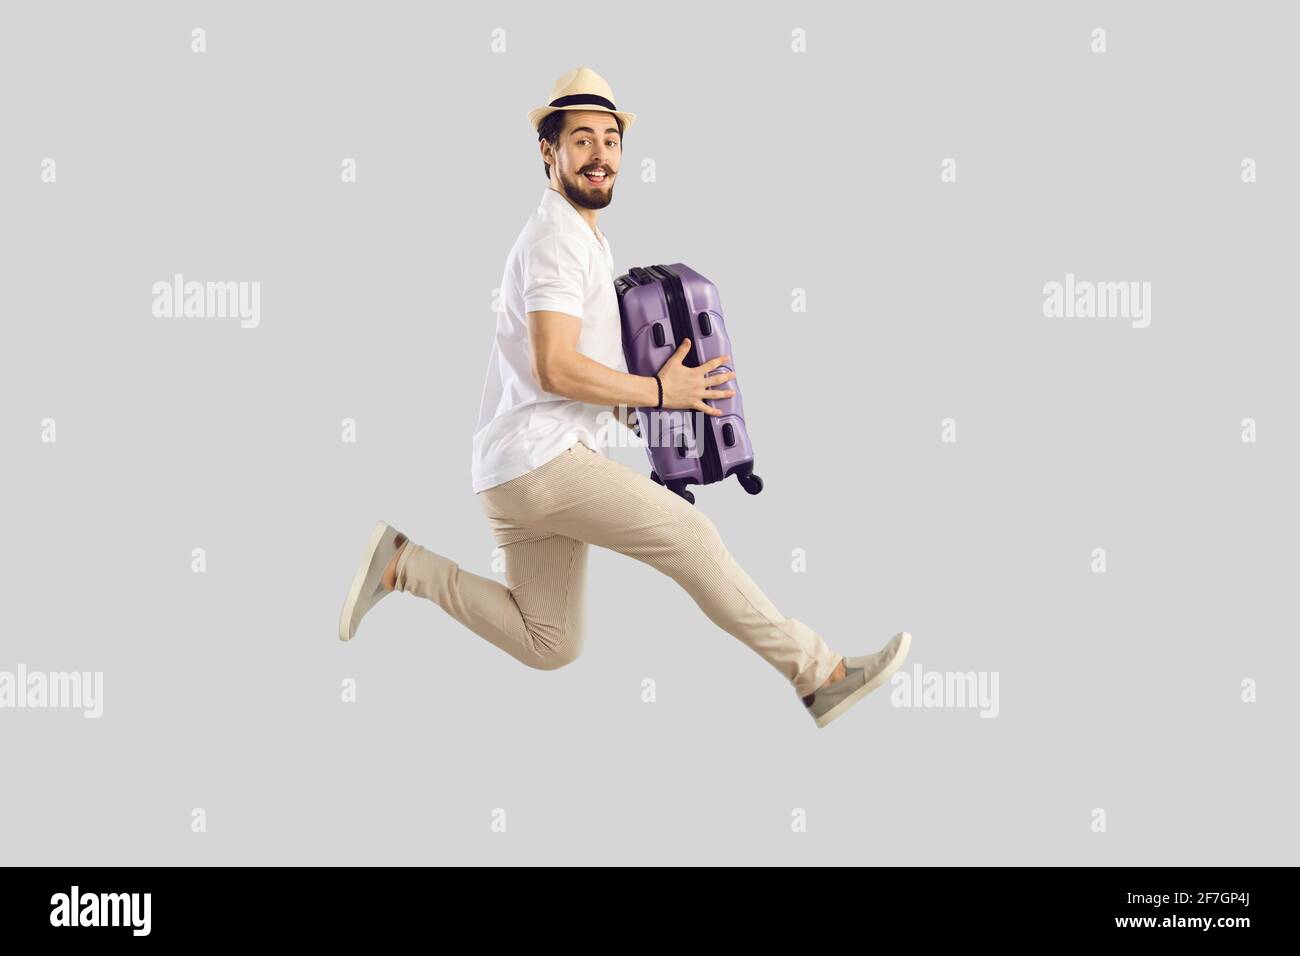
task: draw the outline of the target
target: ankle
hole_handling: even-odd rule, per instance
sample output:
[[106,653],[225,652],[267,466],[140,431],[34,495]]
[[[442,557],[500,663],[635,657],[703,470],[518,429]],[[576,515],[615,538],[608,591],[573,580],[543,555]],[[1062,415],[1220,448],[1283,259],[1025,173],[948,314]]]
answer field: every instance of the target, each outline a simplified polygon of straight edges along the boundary
[[397,565],[407,545],[404,542],[401,547],[394,555],[386,568],[382,578],[382,583],[385,588],[390,591],[396,590]]
[[827,679],[821,686],[824,688],[843,679],[846,675],[846,670],[843,657],[840,657],[838,662]]

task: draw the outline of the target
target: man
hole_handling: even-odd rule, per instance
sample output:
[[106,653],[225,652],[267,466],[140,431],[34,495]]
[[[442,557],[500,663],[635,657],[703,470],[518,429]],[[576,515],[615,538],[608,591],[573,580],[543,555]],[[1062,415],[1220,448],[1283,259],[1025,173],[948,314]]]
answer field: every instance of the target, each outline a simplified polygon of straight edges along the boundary
[[628,374],[623,354],[611,246],[597,226],[597,213],[612,201],[625,136],[636,116],[617,109],[606,80],[582,66],[559,77],[548,103],[529,112],[549,185],[507,257],[501,303],[473,445],[472,486],[504,556],[507,585],[464,571],[452,560],[424,548],[382,521],[375,527],[340,617],[340,639],[351,640],[364,613],[394,589],[432,600],[462,624],[528,666],[548,671],[574,661],[581,652],[585,630],[585,580],[589,544],[604,547],[647,563],[682,585],[712,622],[749,645],[788,679],[819,728],[832,721],[894,673],[907,655],[911,636],[903,631],[873,655],[841,658],[807,625],[782,615],[726,550],[711,519],[673,492],[606,456],[599,419],[613,405],[624,421],[627,407],[659,407],[720,414],[708,401],[732,396],[735,390],[718,387],[735,377],[733,372],[711,373],[731,358],[723,355],[694,368],[682,365],[690,343],[686,340],[654,377]]

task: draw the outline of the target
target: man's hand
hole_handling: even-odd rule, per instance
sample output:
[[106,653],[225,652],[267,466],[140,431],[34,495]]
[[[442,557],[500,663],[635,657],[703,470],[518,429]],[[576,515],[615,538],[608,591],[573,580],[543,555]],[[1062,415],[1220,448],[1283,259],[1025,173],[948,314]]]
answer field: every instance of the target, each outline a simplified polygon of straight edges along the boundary
[[683,409],[698,410],[715,416],[722,415],[722,410],[705,404],[705,400],[717,400],[735,396],[735,390],[710,388],[737,377],[733,370],[715,375],[709,375],[713,370],[731,360],[730,354],[716,357],[696,367],[683,366],[682,361],[690,348],[691,340],[685,337],[681,344],[658,372],[663,389],[663,407],[667,409]]

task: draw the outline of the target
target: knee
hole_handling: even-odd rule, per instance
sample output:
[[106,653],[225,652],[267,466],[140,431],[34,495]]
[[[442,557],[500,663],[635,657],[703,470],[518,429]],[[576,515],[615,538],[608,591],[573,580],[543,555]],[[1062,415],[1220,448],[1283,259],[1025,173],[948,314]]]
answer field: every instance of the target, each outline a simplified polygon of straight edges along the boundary
[[711,542],[720,540],[720,536],[714,523],[705,513],[694,506],[691,506],[685,517],[686,526],[693,535],[700,540]]
[[533,652],[527,663],[536,669],[549,671],[558,669],[574,662],[580,656],[582,648],[582,636],[580,631],[575,629],[567,629],[562,631],[552,630],[542,633],[532,631]]
[[663,536],[662,546],[672,551],[690,553],[698,551],[703,546],[706,550],[715,551],[721,546],[721,538],[716,526],[708,516],[697,508],[683,501],[675,521],[662,525],[660,531]]
[[572,663],[580,656],[580,650],[574,646],[566,644],[557,649],[547,651],[536,656],[533,666],[537,669],[545,671],[553,671]]

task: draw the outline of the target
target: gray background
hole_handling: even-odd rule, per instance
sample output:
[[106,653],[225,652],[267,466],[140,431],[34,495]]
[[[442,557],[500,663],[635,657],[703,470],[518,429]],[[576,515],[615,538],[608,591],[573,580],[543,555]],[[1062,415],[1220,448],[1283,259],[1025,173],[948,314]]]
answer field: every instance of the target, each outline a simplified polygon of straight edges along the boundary
[[[0,16],[0,232],[5,340],[0,363],[5,602],[0,669],[104,671],[105,714],[0,710],[0,852],[5,863],[862,863],[1295,864],[1296,463],[1296,17],[1282,4],[661,4],[583,7],[184,3],[5,5]],[[478,574],[491,574],[492,536],[469,488],[470,450],[504,257],[546,184],[525,113],[578,64],[606,75],[621,106],[636,113],[611,206],[600,215],[621,270],[650,262],[690,262],[720,286],[765,491],[753,499],[732,483],[697,493],[731,550],[784,612],[811,624],[841,653],[868,653],[902,628],[915,635],[909,669],[999,672],[1001,712],[895,709],[882,691],[819,731],[776,671],[706,619],[672,580],[613,552],[592,551],[588,649],[563,671],[529,671],[421,599],[399,594],[378,605],[351,645],[336,640],[337,615],[369,530],[380,517]],[[151,285],[177,272],[190,279],[262,282],[262,320],[153,318]],[[1044,318],[1042,286],[1065,277],[1153,282],[1152,321]],[[338,182],[343,157],[358,159],[358,184]],[[192,27],[208,29],[208,53],[189,52]],[[208,574],[190,572],[191,548],[207,548]],[[358,420],[358,444],[339,442],[342,418]],[[43,417],[57,418],[58,444],[38,440]],[[939,443],[942,418],[957,419],[958,443]],[[1258,184],[1239,181],[1244,156],[1258,160]],[[57,185],[38,181],[45,156],[58,161]],[[958,182],[939,183],[942,158],[957,159]],[[1091,548],[1106,548],[1109,572],[1090,572]],[[1258,704],[1239,701],[1242,679],[1258,680]],[[1259,422],[1259,442],[1241,443],[1242,417]],[[1095,26],[1107,28],[1108,53],[1089,52]],[[357,679],[358,703],[339,703],[339,684]],[[208,832],[190,832],[191,808],[207,810]],[[790,52],[793,28],[808,30],[808,53]],[[494,807],[507,811],[508,833],[489,832]],[[808,811],[808,833],[790,832],[794,807]],[[1092,808],[1106,809],[1107,833],[1090,832]],[[492,29],[506,30],[507,53],[489,52]],[[807,289],[808,312],[790,311],[793,288]],[[645,677],[657,680],[658,703],[640,702]],[[792,549],[806,549],[807,573],[791,571]],[[646,470],[641,448],[613,454]]]

